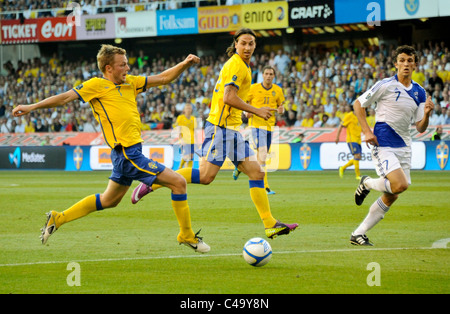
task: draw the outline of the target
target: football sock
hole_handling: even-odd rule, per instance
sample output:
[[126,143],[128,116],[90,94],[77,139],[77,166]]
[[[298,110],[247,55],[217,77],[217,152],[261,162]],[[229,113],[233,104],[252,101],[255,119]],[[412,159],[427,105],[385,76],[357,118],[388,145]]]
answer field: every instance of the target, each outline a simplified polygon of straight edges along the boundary
[[356,177],[360,177],[361,173],[360,172],[359,164],[359,160],[354,160],[354,162],[353,163]]
[[349,161],[343,166],[342,167],[344,170],[349,167],[353,165],[354,165],[354,159],[352,159]]
[[186,161],[182,158],[180,162],[179,169],[182,169],[184,166],[185,162]]
[[193,166],[193,160],[191,160],[187,162],[187,168],[192,168]]
[[[181,168],[183,169],[178,169],[176,172],[183,176],[188,184],[191,183],[195,184],[199,184],[200,182],[200,176],[199,169],[193,168]],[[153,184],[152,187],[153,191],[154,191],[162,187],[161,185],[157,184]]]
[[264,187],[264,180],[249,180],[250,191],[250,195],[253,202],[265,227],[265,228],[269,228],[273,227],[276,223],[276,221],[272,215],[270,210],[270,206],[267,194]]
[[358,227],[352,234],[355,235],[363,235],[372,228],[380,221],[384,218],[385,215],[388,211],[390,207],[384,204],[380,196],[371,206],[368,214],[361,224]]
[[180,228],[180,233],[178,236],[178,241],[181,242],[184,240],[194,241],[195,235],[191,227],[191,220],[189,206],[187,200],[187,194],[172,194],[172,206],[178,221]]
[[100,201],[100,194],[91,195],[86,197],[64,211],[58,214],[55,219],[56,227],[57,229],[63,224],[85,216],[97,210],[102,210],[103,208]]
[[364,184],[369,190],[372,189],[373,189],[380,192],[386,192],[392,194],[392,192],[390,182],[388,179],[379,177],[381,178],[372,179],[374,178],[367,179],[364,183]]

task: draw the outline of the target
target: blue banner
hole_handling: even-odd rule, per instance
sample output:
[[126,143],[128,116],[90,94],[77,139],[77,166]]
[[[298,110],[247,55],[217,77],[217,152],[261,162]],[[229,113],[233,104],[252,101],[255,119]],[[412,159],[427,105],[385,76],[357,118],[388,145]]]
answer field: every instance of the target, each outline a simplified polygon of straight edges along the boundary
[[197,12],[197,8],[187,8],[185,9],[171,10],[167,10],[157,11],[157,35],[160,36],[170,35],[193,34],[198,34]]
[[[375,23],[375,21],[386,21],[385,12],[385,0],[335,0],[334,6],[335,12],[335,20],[336,24],[357,23]],[[372,24],[373,26],[377,24]]]

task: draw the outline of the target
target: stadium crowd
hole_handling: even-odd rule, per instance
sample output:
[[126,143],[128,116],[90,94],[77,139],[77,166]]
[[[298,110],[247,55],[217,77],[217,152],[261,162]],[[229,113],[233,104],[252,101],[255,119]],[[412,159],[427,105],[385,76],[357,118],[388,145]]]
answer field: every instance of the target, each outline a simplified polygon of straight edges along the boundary
[[[356,47],[350,43],[347,47],[339,46],[326,50],[308,47],[290,53],[280,50],[266,54],[256,53],[252,59],[253,82],[262,82],[262,68],[269,64],[277,69],[276,83],[282,87],[286,98],[284,115],[277,115],[277,126],[326,127],[337,127],[355,99],[376,81],[395,74],[392,58],[393,47],[386,47],[385,45]],[[34,112],[22,119],[11,117],[11,109],[18,104],[31,104],[52,95],[61,93],[77,86],[89,78],[101,75],[95,60],[63,61],[55,55],[51,59],[37,58],[20,62],[15,66],[9,61],[3,66],[8,75],[0,76],[0,133],[83,131],[84,132],[100,132],[100,127],[94,118],[88,104],[79,101],[71,102],[66,106]],[[200,63],[181,75],[179,79],[169,85],[159,88],[152,88],[138,95],[137,101],[141,115],[143,130],[160,129],[170,129],[187,102],[193,103],[193,114],[198,120],[198,126],[202,127],[209,112],[210,97],[220,70],[227,57],[224,54],[218,57],[208,56],[202,57]],[[444,43],[431,43],[423,46],[419,45],[415,46],[420,55],[419,65],[412,79],[422,85],[432,97],[436,105],[429,125],[441,125],[450,124],[450,52]],[[141,50],[137,52],[129,51],[130,75],[148,75],[160,72],[182,60],[181,56],[166,59],[160,55],[148,56]],[[374,126],[374,109],[369,107],[368,114],[369,125]]]
[[[78,3],[82,14],[97,14],[117,12],[133,12],[147,10],[170,10],[182,8],[204,6],[227,5],[233,5],[247,3],[275,1],[273,0],[81,0],[72,2]],[[69,2],[62,2],[58,0],[0,0],[0,11],[3,19],[33,18],[50,17],[64,16],[72,12],[73,9],[66,10],[67,6]]]

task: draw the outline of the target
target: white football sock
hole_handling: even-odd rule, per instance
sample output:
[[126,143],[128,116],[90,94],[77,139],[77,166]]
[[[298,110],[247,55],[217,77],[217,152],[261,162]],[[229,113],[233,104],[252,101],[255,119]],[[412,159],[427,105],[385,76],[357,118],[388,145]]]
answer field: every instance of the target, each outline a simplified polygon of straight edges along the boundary
[[380,177],[381,178],[372,179],[374,178],[367,179],[364,183],[364,184],[368,190],[373,189],[380,192],[386,192],[392,194],[393,194],[391,188],[390,182],[388,179]]
[[360,225],[352,234],[353,235],[363,235],[372,228],[380,221],[384,218],[385,213],[391,208],[384,204],[380,196],[371,206],[368,214],[364,220]]

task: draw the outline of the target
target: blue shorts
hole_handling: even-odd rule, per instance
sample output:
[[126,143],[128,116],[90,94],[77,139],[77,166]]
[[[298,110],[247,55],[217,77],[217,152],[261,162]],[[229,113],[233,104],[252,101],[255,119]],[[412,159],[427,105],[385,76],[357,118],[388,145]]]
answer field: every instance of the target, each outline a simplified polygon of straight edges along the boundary
[[185,161],[189,161],[193,160],[193,155],[195,150],[194,148],[194,144],[183,144],[181,147],[181,154],[183,158]]
[[201,157],[206,157],[206,160],[211,163],[221,167],[227,156],[237,168],[239,162],[244,160],[247,157],[253,156],[254,152],[250,149],[248,141],[244,140],[243,136],[237,131],[214,125],[207,121],[205,124],[204,134],[205,138],[201,148],[197,153]]
[[355,154],[361,154],[362,150],[361,145],[355,142],[349,142],[347,143],[351,153],[354,157]]
[[113,168],[111,175],[109,179],[119,184],[127,186],[131,186],[133,180],[137,180],[151,186],[155,180],[157,175],[163,171],[166,167],[164,165],[145,157],[142,153],[142,147],[141,143],[139,143],[129,147],[116,146],[111,152],[111,157]]
[[254,148],[255,146],[257,150],[260,147],[267,147],[267,151],[269,151],[271,146],[272,140],[272,132],[265,129],[256,128],[252,128],[251,130],[252,134],[252,140],[254,144]]

